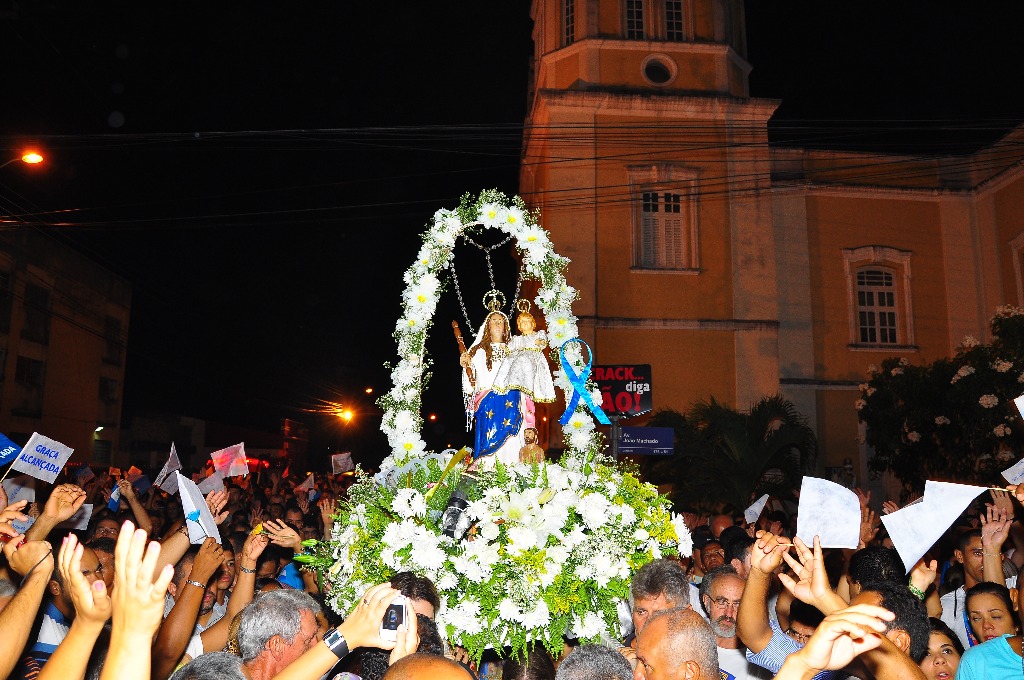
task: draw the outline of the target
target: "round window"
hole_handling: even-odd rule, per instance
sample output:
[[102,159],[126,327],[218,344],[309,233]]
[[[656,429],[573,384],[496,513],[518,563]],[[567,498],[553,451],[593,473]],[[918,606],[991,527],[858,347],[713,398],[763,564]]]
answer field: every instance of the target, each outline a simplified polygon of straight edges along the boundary
[[645,59],[642,65],[642,70],[644,78],[650,83],[657,86],[663,86],[668,84],[673,81],[676,75],[676,68],[674,63],[669,58],[662,55],[651,55]]

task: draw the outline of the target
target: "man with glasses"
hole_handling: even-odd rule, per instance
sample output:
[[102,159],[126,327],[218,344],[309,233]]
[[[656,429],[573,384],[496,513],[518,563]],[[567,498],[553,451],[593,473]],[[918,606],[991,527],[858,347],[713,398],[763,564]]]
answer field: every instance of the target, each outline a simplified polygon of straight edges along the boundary
[[712,630],[715,636],[720,668],[739,680],[750,678],[770,678],[771,674],[764,669],[748,662],[745,655],[745,651],[737,636],[737,617],[744,590],[745,583],[732,565],[723,565],[706,573],[700,587],[701,601],[708,616]]

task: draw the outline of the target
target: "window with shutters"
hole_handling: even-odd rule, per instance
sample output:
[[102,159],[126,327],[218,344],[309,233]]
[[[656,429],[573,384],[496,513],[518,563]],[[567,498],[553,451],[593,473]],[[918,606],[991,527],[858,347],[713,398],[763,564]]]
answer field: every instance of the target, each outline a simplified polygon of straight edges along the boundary
[[867,246],[843,250],[844,263],[850,297],[850,348],[855,349],[914,349],[914,331],[910,292],[910,252],[882,246]]
[[669,166],[631,168],[635,212],[633,268],[640,269],[695,271],[699,269],[695,174],[687,169]]

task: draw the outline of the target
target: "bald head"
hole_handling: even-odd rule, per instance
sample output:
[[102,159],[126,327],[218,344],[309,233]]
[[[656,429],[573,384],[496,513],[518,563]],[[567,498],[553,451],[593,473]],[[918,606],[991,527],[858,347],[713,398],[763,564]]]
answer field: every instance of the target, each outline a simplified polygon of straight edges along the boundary
[[636,653],[639,662],[636,677],[645,680],[673,680],[686,677],[712,680],[718,677],[719,669],[716,639],[708,623],[698,614],[691,609],[676,608],[654,613],[636,638]]
[[469,672],[457,663],[444,657],[423,653],[417,653],[404,657],[390,666],[383,676],[384,680],[419,680],[425,678],[441,680],[473,680]]

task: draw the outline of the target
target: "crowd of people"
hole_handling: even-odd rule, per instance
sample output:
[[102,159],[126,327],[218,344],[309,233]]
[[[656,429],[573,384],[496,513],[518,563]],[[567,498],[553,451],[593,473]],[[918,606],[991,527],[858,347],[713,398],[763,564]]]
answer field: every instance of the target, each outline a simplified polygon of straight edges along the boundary
[[[1015,585],[1024,563],[1024,532],[1014,488],[979,499],[909,573],[871,508],[870,494],[860,493],[862,513],[860,544],[857,550],[825,549],[798,539],[792,515],[767,511],[751,526],[729,507],[710,515],[682,509],[693,540],[693,554],[652,560],[634,573],[629,599],[631,626],[625,639],[585,645],[569,639],[557,656],[541,644],[481,669],[433,623],[440,603],[434,584],[422,576],[406,572],[368,590],[354,609],[341,617],[326,606],[317,575],[298,568],[294,558],[307,539],[329,537],[336,502],[344,496],[351,476],[322,475],[311,490],[270,471],[261,477],[234,478],[205,498],[222,536],[193,544],[179,498],[154,486],[140,497],[130,482],[101,473],[86,484],[39,485],[36,503],[11,502],[0,491],[0,538],[4,543],[0,590],[0,679],[83,680],[145,679],[352,680],[501,677],[511,680],[816,678],[932,679],[1024,678],[1021,617]],[[382,634],[381,623],[398,594],[407,597],[409,615],[392,638]],[[61,528],[87,502],[97,508],[84,530]],[[120,489],[120,502],[107,507],[114,488]],[[899,509],[886,500],[880,512]],[[23,535],[14,527],[33,522]]]

